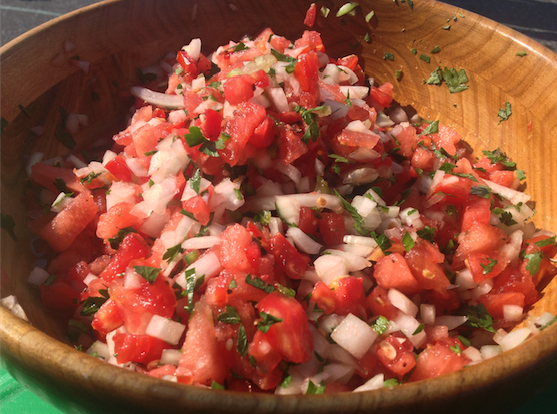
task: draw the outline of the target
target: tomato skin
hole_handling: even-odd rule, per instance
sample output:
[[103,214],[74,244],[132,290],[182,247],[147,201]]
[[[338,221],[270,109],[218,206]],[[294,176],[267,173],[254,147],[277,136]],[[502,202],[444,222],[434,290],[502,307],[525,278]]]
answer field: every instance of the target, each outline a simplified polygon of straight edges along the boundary
[[478,252],[474,252],[469,255],[465,261],[466,267],[471,271],[474,281],[478,283],[484,280],[496,277],[498,275],[504,270],[507,265],[507,262],[505,256],[496,252],[490,252],[486,253]]
[[285,165],[289,165],[303,155],[308,152],[308,146],[302,142],[302,134],[295,133],[290,125],[278,127],[279,135],[278,133],[279,138],[280,156]]
[[117,251],[108,265],[99,276],[99,277],[107,282],[111,281],[119,274],[123,272],[132,260],[144,258],[149,254],[149,248],[144,239],[138,234],[134,233],[130,233],[124,237]]
[[499,275],[495,277],[493,287],[491,293],[520,292],[524,294],[524,304],[529,305],[535,303],[539,298],[539,294],[534,283],[533,279],[529,273],[525,275],[518,267],[507,266]]
[[135,204],[124,202],[113,205],[106,213],[100,214],[96,234],[101,239],[106,240],[110,238],[116,237],[120,229],[123,229],[128,227],[132,227],[138,231],[145,220],[132,214],[130,214]]
[[286,273],[291,279],[301,279],[308,265],[309,259],[298,252],[282,234],[279,233],[270,239],[270,246],[271,252],[275,259],[276,265]]
[[116,359],[119,364],[127,363],[131,361],[141,363],[146,365],[152,361],[160,359],[163,350],[171,348],[171,346],[164,341],[158,338],[152,337],[148,335],[137,335],[126,333],[116,333],[113,337],[115,348]]
[[315,215],[313,210],[310,208],[305,206],[301,206],[298,226],[305,234],[312,235],[316,233],[319,223],[318,219]]
[[239,224],[236,224],[225,229],[221,235],[221,245],[220,258],[222,266],[227,269],[240,271],[248,273],[252,269],[252,265],[245,251],[252,242],[252,237],[250,232],[243,226]]
[[288,361],[296,363],[301,363],[306,362],[311,358],[314,346],[313,339],[310,332],[306,315],[304,310],[298,301],[277,291],[274,291],[264,298],[257,306],[260,313],[264,312],[282,320],[270,326],[269,330],[264,334],[270,345],[275,349]]

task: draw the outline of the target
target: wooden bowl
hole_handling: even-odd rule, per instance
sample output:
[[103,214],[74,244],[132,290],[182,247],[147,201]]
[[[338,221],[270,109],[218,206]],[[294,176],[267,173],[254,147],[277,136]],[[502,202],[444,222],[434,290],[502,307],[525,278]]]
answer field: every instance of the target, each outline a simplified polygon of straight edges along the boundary
[[[118,94],[138,82],[137,68],[156,62],[169,51],[175,51],[195,37],[201,37],[205,53],[232,39],[239,40],[244,34],[254,35],[266,27],[293,40],[304,31],[303,20],[310,1],[289,0],[275,1],[228,0],[193,1],[179,0],[115,0],[89,6],[40,26],[1,48],[1,116],[9,123],[2,132],[2,213],[14,217],[16,241],[3,229],[1,248],[1,296],[16,295],[32,323],[23,322],[1,307],[1,339],[2,361],[9,373],[32,391],[65,412],[163,413],[167,412],[274,413],[439,412],[444,409],[453,412],[503,412],[557,379],[557,323],[513,350],[482,363],[442,377],[364,393],[283,397],[214,391],[162,381],[111,366],[79,352],[63,342],[64,329],[41,304],[38,294],[25,283],[35,260],[29,249],[30,235],[25,226],[25,207],[20,198],[26,182],[25,166],[29,155],[37,150],[49,156],[69,154],[69,150],[56,140],[54,131],[61,120],[60,109],[88,115],[90,125],[74,135],[78,151],[86,141],[122,129],[128,105]],[[332,10],[327,19],[319,15],[314,29],[322,32],[328,55],[338,57],[357,52],[367,72],[379,82],[392,81],[397,102],[414,107],[423,118],[438,119],[456,129],[475,150],[502,148],[527,174],[527,189],[536,202],[535,225],[557,233],[557,174],[551,174],[557,154],[557,56],[525,36],[478,15],[430,0],[400,2],[361,0],[355,16],[334,17],[344,0],[318,2]],[[437,66],[467,70],[469,90],[451,95],[447,88],[423,84]],[[556,312],[557,279],[548,283],[532,313]],[[498,125],[498,110],[510,101],[513,115]],[[87,74],[71,62],[71,54],[91,63]],[[47,131],[39,138],[30,132],[31,127],[42,124]],[[64,54],[64,41],[72,41],[78,49]],[[375,15],[368,24],[363,17],[374,9]],[[385,51],[394,54],[394,60],[384,60]],[[419,58],[421,54],[430,55],[431,64]],[[402,79],[395,80],[395,70],[402,70]],[[369,43],[364,40],[367,32],[371,38]],[[438,45],[440,53],[430,53]]]

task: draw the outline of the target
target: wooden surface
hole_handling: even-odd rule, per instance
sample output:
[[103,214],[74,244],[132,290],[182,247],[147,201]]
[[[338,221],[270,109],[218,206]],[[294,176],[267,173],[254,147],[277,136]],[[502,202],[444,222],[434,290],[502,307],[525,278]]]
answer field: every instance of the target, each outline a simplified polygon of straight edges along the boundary
[[[40,330],[58,338],[64,331],[39,304],[38,295],[24,283],[35,259],[29,254],[29,235],[25,229],[25,209],[20,198],[26,180],[24,170],[28,155],[35,151],[45,152],[45,158],[70,151],[54,139],[53,132],[61,117],[59,109],[88,115],[90,125],[76,133],[77,150],[106,139],[123,125],[129,102],[122,95],[137,82],[136,68],[159,61],[168,51],[175,51],[193,37],[201,37],[206,54],[229,39],[238,40],[245,34],[255,35],[267,26],[293,40],[305,30],[302,21],[309,2],[295,0],[279,1],[233,0],[237,10],[230,9],[230,1],[208,0],[202,2],[124,0],[97,4],[54,21],[1,48],[1,114],[9,123],[2,136],[2,213],[15,217],[17,242],[2,231],[2,295],[17,294],[37,330],[1,310],[2,353],[13,375],[36,392],[46,393],[53,401],[68,400],[88,411],[130,408],[133,412],[164,412],[188,407],[189,412],[214,410],[215,392],[165,383],[118,369],[88,357],[47,337]],[[318,4],[332,8],[327,20],[319,16],[314,30],[322,32],[328,54],[334,57],[355,53],[362,57],[366,71],[380,83],[390,81],[395,85],[394,96],[400,104],[413,106],[425,119],[436,119],[457,129],[475,150],[502,148],[527,174],[526,190],[535,200],[537,226],[557,232],[557,174],[553,173],[557,152],[557,55],[508,28],[473,14],[433,1],[414,1],[413,11],[406,2],[386,0],[362,1],[354,17],[335,18],[334,13],[344,1],[323,1]],[[504,356],[440,379],[357,395],[283,398],[219,393],[220,412],[245,412],[395,412],[413,407],[415,412],[459,407],[478,411],[499,408],[500,398],[519,384],[525,391],[536,382],[517,381],[530,375],[542,375],[557,351],[557,325]],[[423,84],[437,66],[467,70],[469,90],[451,95],[445,85],[437,86]],[[555,281],[548,286],[535,312],[556,311],[557,286]],[[67,55],[61,67],[50,63],[63,49],[64,40],[71,40],[78,48]],[[92,63],[87,75],[70,62],[73,54]],[[497,112],[510,101],[514,114],[499,125]],[[47,133],[38,138],[28,130],[35,125],[45,125]],[[367,24],[363,17],[373,9],[376,16]],[[393,61],[383,59],[385,51],[395,54]],[[402,70],[402,80],[394,80],[394,70]],[[429,64],[419,58],[422,53],[432,57]],[[100,102],[92,100],[92,91],[100,96]],[[27,107],[29,117],[17,105]],[[369,32],[371,44],[363,39]],[[430,53],[438,45],[440,53]],[[526,57],[515,56],[525,50]],[[532,132],[526,126],[532,120]]]

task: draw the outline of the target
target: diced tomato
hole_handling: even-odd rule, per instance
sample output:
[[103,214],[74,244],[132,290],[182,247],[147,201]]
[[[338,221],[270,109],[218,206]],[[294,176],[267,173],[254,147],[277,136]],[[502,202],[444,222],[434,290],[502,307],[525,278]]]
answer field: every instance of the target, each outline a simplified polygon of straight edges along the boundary
[[51,309],[62,311],[72,311],[77,307],[77,303],[79,296],[79,292],[77,291],[64,281],[55,279],[51,284],[47,285],[42,284],[40,287],[41,299],[45,307]]
[[486,279],[493,278],[500,274],[504,270],[508,263],[504,255],[497,252],[490,252],[486,253],[480,252],[470,253],[465,261],[467,268],[471,271],[474,281],[478,283]]
[[422,289],[431,290],[436,290],[443,293],[445,292],[450,283],[439,263],[443,263],[444,257],[435,246],[424,240],[420,240],[412,249],[408,251],[404,257],[411,270],[414,277]]
[[246,250],[252,241],[252,237],[249,231],[245,227],[238,224],[236,224],[225,229],[221,235],[221,244],[220,242],[221,253],[220,257],[223,267],[227,269],[249,272],[252,267],[246,253]]
[[149,124],[145,124],[133,132],[132,135],[133,143],[138,156],[141,157],[146,156],[145,154],[155,150],[160,138],[155,132],[154,128]]
[[374,287],[370,294],[367,297],[366,301],[369,308],[372,314],[376,316],[383,316],[390,320],[394,319],[399,315],[399,310],[395,307],[392,304],[388,297],[388,290],[378,285]]
[[96,331],[100,333],[101,335],[105,335],[114,330],[118,328],[124,324],[124,320],[121,314],[118,306],[114,300],[108,299],[99,309],[95,314],[92,323],[92,328]]
[[389,107],[392,101],[393,91],[393,86],[390,82],[386,82],[378,87],[372,86],[370,90],[371,103],[375,103],[380,105],[382,107]]
[[498,276],[494,278],[494,284],[491,293],[519,292],[525,294],[524,302],[526,306],[534,303],[539,299],[539,294],[532,278],[530,274],[524,274],[518,267],[508,266]]
[[182,202],[185,210],[191,213],[198,222],[202,225],[206,225],[209,223],[211,216],[211,212],[209,207],[205,200],[202,196],[196,195]]
[[483,304],[488,312],[495,320],[500,319],[504,317],[503,309],[504,305],[515,305],[524,308],[525,298],[524,293],[520,292],[507,292],[505,293],[489,293],[485,295],[480,296],[479,303]]
[[275,349],[288,361],[296,363],[301,363],[306,362],[311,358],[313,350],[313,339],[310,332],[306,315],[304,310],[298,301],[275,290],[267,296],[258,304],[259,315],[263,312],[281,320],[280,322],[273,323],[265,334],[266,338],[271,346]]
[[249,139],[249,143],[253,145],[257,148],[266,148],[273,142],[275,134],[274,129],[274,123],[271,118],[267,116],[260,125],[256,127],[253,133]]
[[305,233],[311,235],[316,233],[319,223],[318,219],[312,209],[308,207],[302,206],[300,209],[300,213],[298,227]]
[[[274,377],[274,371],[278,369],[278,365],[282,360],[282,356],[269,342],[266,335],[258,329],[255,334],[252,342],[250,342],[248,349],[248,354],[255,359],[256,369],[260,378],[257,385],[264,389],[270,389],[276,387],[278,383],[272,384],[276,381],[269,381],[268,377]],[[281,374],[277,382],[282,379],[282,371],[279,370]],[[267,380],[263,380],[263,377],[267,377]]]
[[222,158],[232,166],[236,165],[242,158],[244,161],[248,158],[242,153],[251,135],[254,131],[263,121],[266,117],[266,113],[265,108],[257,104],[249,102],[242,102],[238,105],[238,109],[234,113],[234,117],[226,124],[225,132],[231,137],[226,143],[226,148],[218,151]]
[[438,131],[437,133],[429,134],[434,143],[436,148],[439,149],[443,148],[447,153],[451,155],[455,155],[456,151],[456,145],[461,141],[461,135],[457,131],[442,124],[439,124]]
[[105,166],[106,169],[111,172],[114,177],[119,181],[130,182],[132,177],[132,173],[126,162],[122,156],[118,155],[107,163]]
[[379,285],[385,289],[396,289],[407,295],[412,295],[420,291],[420,286],[414,276],[406,261],[402,255],[398,253],[393,253],[379,260],[374,267],[374,277]]
[[112,281],[118,274],[123,273],[130,262],[135,259],[145,258],[149,254],[149,249],[144,239],[139,234],[133,233],[129,233],[124,238],[109,264],[102,272],[99,277],[107,282]]
[[78,236],[95,218],[97,214],[97,208],[90,191],[84,190],[56,215],[39,233],[40,237],[47,241],[52,248],[57,252],[61,252],[69,248]]
[[299,134],[293,131],[292,127],[288,126],[283,126],[278,129],[279,133],[279,138],[280,156],[285,165],[289,165],[307,152],[308,152],[308,147],[302,140],[302,134]]
[[[544,278],[553,276],[557,274],[557,267],[548,259],[554,257],[557,253],[557,245],[554,243],[541,247],[536,244],[545,240],[549,237],[547,236],[539,236],[525,241],[526,246],[525,257],[521,264],[521,270],[523,273],[531,276],[536,287]],[[539,263],[539,267],[531,264],[531,260]]]
[[222,113],[209,108],[204,113],[204,120],[201,125],[201,130],[203,134],[207,139],[211,141],[215,141],[219,138],[221,131],[221,125],[223,117]]
[[120,229],[132,228],[138,231],[144,221],[144,219],[132,214],[130,214],[135,204],[123,202],[124,203],[119,203],[113,206],[105,213],[100,215],[97,227],[97,237],[104,240],[116,237]]
[[507,237],[503,231],[491,225],[475,222],[467,232],[460,234],[459,241],[460,243],[455,253],[452,265],[453,270],[458,270],[464,268],[464,261],[472,252],[485,252],[496,251],[506,243]]
[[126,333],[116,333],[113,337],[115,353],[117,362],[120,364],[126,363],[132,361],[146,365],[152,361],[160,359],[163,350],[171,348],[171,346],[161,339],[146,335],[137,335]]
[[439,184],[434,188],[434,193],[441,193],[445,195],[443,202],[459,206],[463,205],[467,201],[472,185],[472,179],[446,174]]
[[226,376],[225,367],[223,356],[219,350],[214,328],[212,310],[202,299],[196,303],[192,316],[189,321],[186,339],[183,345],[178,368],[176,374],[179,382],[189,384],[198,384],[207,386],[211,386],[213,381],[222,384]]
[[84,187],[74,173],[72,169],[68,168],[57,167],[40,162],[32,165],[31,168],[31,177],[33,181],[57,194],[60,192],[60,186],[56,184],[58,180],[62,180],[69,191],[78,193],[84,190]]
[[231,77],[223,83],[225,99],[233,105],[238,105],[239,103],[249,101],[254,95],[254,80],[250,74],[244,74]]
[[324,241],[325,245],[331,246],[341,244],[346,233],[344,218],[342,214],[332,213],[322,213],[321,216],[323,216],[319,220],[319,231]]
[[190,82],[198,76],[198,69],[196,61],[190,57],[186,51],[180,50],[177,55],[177,61],[180,65],[184,71],[182,74],[187,82]]
[[319,73],[320,63],[316,51],[311,50],[306,53],[299,55],[294,71],[294,75],[303,91],[313,93],[316,89],[319,78]]
[[307,26],[312,27],[314,26],[317,12],[317,7],[315,3],[312,3],[306,13],[305,19],[304,20],[304,24]]
[[475,222],[485,224],[489,224],[491,216],[491,198],[485,198],[470,194],[463,207],[462,222],[461,231],[464,232],[468,231]]
[[309,260],[304,256],[294,247],[290,243],[281,233],[279,233],[270,239],[270,248],[278,267],[284,271],[290,278],[297,279],[301,279],[308,265]]
[[402,335],[390,334],[376,346],[376,353],[379,360],[382,364],[397,375],[399,379],[412,370],[416,364],[416,359],[413,351],[414,347],[411,341],[403,337]]
[[294,48],[299,48],[305,46],[307,46],[309,50],[313,50],[325,53],[325,48],[322,41],[321,36],[318,32],[306,30],[302,35],[302,37],[296,40],[294,44]]
[[461,343],[458,348],[454,347],[453,350],[446,342],[439,342],[433,345],[429,345],[425,350],[420,353],[416,362],[416,367],[411,377],[410,381],[416,381],[428,378],[432,378],[444,374],[459,370],[470,363],[470,359],[458,351],[464,348]]

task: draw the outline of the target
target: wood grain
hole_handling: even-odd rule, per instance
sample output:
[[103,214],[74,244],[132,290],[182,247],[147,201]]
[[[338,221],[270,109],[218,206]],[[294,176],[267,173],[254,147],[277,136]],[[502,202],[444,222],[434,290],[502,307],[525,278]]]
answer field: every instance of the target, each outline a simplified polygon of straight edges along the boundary
[[[99,145],[125,123],[129,105],[126,94],[130,86],[138,83],[137,68],[158,62],[168,51],[175,51],[192,38],[201,37],[206,54],[229,40],[256,34],[267,26],[290,39],[298,38],[306,28],[301,24],[310,1],[216,0],[194,1],[114,0],[93,5],[52,21],[1,47],[1,116],[9,122],[2,135],[1,159],[2,213],[13,216],[17,224],[15,242],[2,230],[1,251],[1,296],[15,293],[29,314],[34,326],[24,323],[0,307],[3,360],[14,377],[64,410],[78,407],[85,412],[177,412],[215,412],[215,402],[219,412],[383,412],[452,410],[501,411],[503,403],[513,403],[508,390],[534,388],[537,378],[553,374],[547,371],[557,353],[557,325],[504,356],[439,379],[356,395],[284,398],[221,393],[171,384],[123,371],[88,357],[51,338],[61,338],[65,330],[40,304],[37,293],[24,283],[35,260],[29,250],[29,233],[25,228],[25,208],[20,197],[26,183],[25,166],[30,153],[41,151],[46,158],[71,152],[54,138],[55,126],[61,122],[60,109],[89,115],[89,126],[74,134],[78,149]],[[557,159],[557,55],[511,29],[464,10],[429,0],[406,2],[388,0],[360,1],[355,16],[337,18],[333,15],[345,1],[323,0],[317,4],[332,9],[328,19],[319,15],[314,29],[320,31],[330,57],[358,53],[367,73],[381,83],[388,81],[395,85],[394,95],[399,104],[413,106],[422,117],[454,127],[475,150],[502,148],[527,173],[526,190],[535,200],[535,225],[557,232],[557,175],[554,170]],[[423,84],[437,66],[466,70],[469,90],[451,95],[446,87]],[[557,311],[557,279],[547,285],[535,312]],[[497,114],[507,101],[512,105],[512,117],[499,124]],[[70,58],[75,55],[91,64],[87,74],[75,66]],[[38,138],[29,131],[31,127],[42,124],[47,132]],[[63,48],[66,39],[78,45],[76,50],[65,54]],[[367,24],[363,16],[374,9],[375,17]],[[60,53],[63,58],[62,66],[51,63]],[[383,59],[385,51],[394,54],[394,61]],[[401,80],[395,80],[395,69],[403,71]],[[422,53],[431,57],[430,64],[419,58]],[[19,104],[28,109],[29,117],[19,109]],[[440,53],[430,52],[438,45]],[[372,42],[364,41],[368,33]]]

